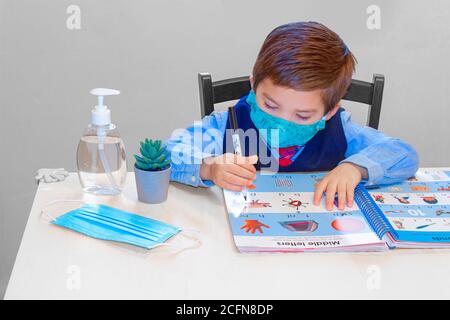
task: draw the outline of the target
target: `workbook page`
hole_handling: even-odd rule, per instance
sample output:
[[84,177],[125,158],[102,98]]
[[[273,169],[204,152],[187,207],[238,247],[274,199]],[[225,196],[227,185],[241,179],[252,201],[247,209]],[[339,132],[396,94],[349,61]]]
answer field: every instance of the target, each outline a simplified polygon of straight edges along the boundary
[[[240,251],[300,251],[317,250],[324,251],[355,250],[369,250],[372,246],[375,251],[384,249],[385,245],[372,230],[363,214],[355,203],[352,208],[337,210],[336,202],[332,211],[326,211],[324,197],[318,207],[313,204],[314,187],[316,183],[322,179],[326,173],[322,172],[311,174],[300,173],[276,174],[258,173],[255,181],[255,185],[248,189],[247,193],[239,193],[224,190],[224,193],[230,222],[236,244]],[[247,199],[242,198],[246,194]]]
[[[433,242],[450,241],[450,171],[438,169],[420,169],[415,176],[402,183],[375,189],[369,190],[369,194],[386,217],[399,236],[399,240],[410,241],[428,241]],[[436,237],[427,237],[427,233],[448,233],[447,240],[444,234]]]

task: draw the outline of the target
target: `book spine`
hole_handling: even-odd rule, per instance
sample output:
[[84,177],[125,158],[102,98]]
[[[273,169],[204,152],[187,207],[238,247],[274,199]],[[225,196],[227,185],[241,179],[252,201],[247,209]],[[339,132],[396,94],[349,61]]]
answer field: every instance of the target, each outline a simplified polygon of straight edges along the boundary
[[355,200],[361,210],[365,216],[374,231],[380,239],[383,239],[384,235],[388,232],[395,235],[395,231],[384,214],[367,191],[362,185],[358,185],[355,190]]

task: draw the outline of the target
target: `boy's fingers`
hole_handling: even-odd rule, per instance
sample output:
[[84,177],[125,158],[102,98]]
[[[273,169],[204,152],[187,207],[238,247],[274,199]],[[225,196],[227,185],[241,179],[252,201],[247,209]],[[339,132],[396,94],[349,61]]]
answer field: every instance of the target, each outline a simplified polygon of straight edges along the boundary
[[224,153],[222,157],[218,157],[218,162],[216,163],[223,164],[229,164],[236,163],[238,160],[238,155],[231,153]]
[[242,191],[242,186],[240,186],[229,183],[222,179],[219,186],[225,189],[238,192]]
[[257,162],[258,158],[256,155],[248,156],[250,157],[245,157],[237,155],[230,153],[225,153],[222,158],[218,160],[220,164],[236,164],[251,172],[256,173],[256,169],[253,164]]
[[258,156],[256,155],[251,155],[253,156],[246,157],[248,163],[251,164],[256,164],[258,160]]
[[332,210],[336,192],[336,184],[328,184],[328,186],[326,190],[326,206],[327,210]]
[[346,200],[346,184],[344,183],[342,183],[338,185],[338,208],[339,210],[343,210],[345,208]]
[[234,154],[228,153],[224,155],[225,159],[229,160],[231,162],[238,164],[254,164],[257,162],[258,158],[258,156],[257,155],[247,156],[249,157]]
[[256,155],[248,156],[250,157],[241,156],[237,155],[235,159],[235,163],[241,165],[245,164],[248,165],[252,165],[257,163],[258,158]]
[[226,172],[223,177],[225,182],[235,185],[240,186],[245,186],[249,184],[249,180],[241,177],[229,172]]
[[257,162],[258,158],[258,156],[256,155],[252,155],[247,157],[247,156],[236,155],[235,159],[236,161],[236,163],[241,164],[245,163],[248,164],[254,164]]
[[245,162],[241,156],[231,153],[226,153],[221,156],[215,157],[216,159],[215,163],[220,164],[234,164],[242,162]]
[[253,173],[254,176],[256,173],[256,169],[254,165],[252,164],[236,164],[240,167]]
[[322,181],[316,185],[314,196],[314,200],[313,201],[316,206],[320,204],[320,201],[323,195],[323,193],[326,187],[326,184]]
[[256,168],[255,168],[254,164],[257,163],[258,157],[255,155],[253,155],[248,157],[236,156],[236,161],[235,163],[244,168],[253,172],[256,172]]
[[234,164],[233,164],[228,167],[228,172],[229,172],[240,177],[250,180],[254,180],[256,177],[256,173],[241,166]]

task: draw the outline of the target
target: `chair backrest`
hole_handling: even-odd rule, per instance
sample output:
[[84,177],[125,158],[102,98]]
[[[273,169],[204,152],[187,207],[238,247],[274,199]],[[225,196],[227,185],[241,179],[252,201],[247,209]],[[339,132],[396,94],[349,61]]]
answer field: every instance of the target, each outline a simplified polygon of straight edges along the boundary
[[[236,100],[248,93],[251,88],[249,77],[245,76],[223,80],[213,82],[210,73],[198,73],[201,113],[202,118],[207,115],[211,114],[214,110],[214,104],[229,101]],[[344,100],[357,102],[369,105],[369,115],[367,121],[367,125],[375,129],[378,129],[380,117],[383,93],[385,77],[380,74],[374,74],[372,83],[353,79],[349,88],[343,99]]]

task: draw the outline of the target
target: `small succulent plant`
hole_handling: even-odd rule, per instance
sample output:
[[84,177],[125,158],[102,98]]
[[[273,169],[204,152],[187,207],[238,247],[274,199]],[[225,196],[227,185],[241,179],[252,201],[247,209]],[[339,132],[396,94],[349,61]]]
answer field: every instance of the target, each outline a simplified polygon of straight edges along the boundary
[[140,142],[140,150],[141,156],[135,154],[134,156],[136,160],[136,168],[147,171],[159,171],[167,169],[170,165],[171,160],[170,157],[170,151],[166,150],[166,146],[162,145],[161,140],[156,140],[146,139]]

